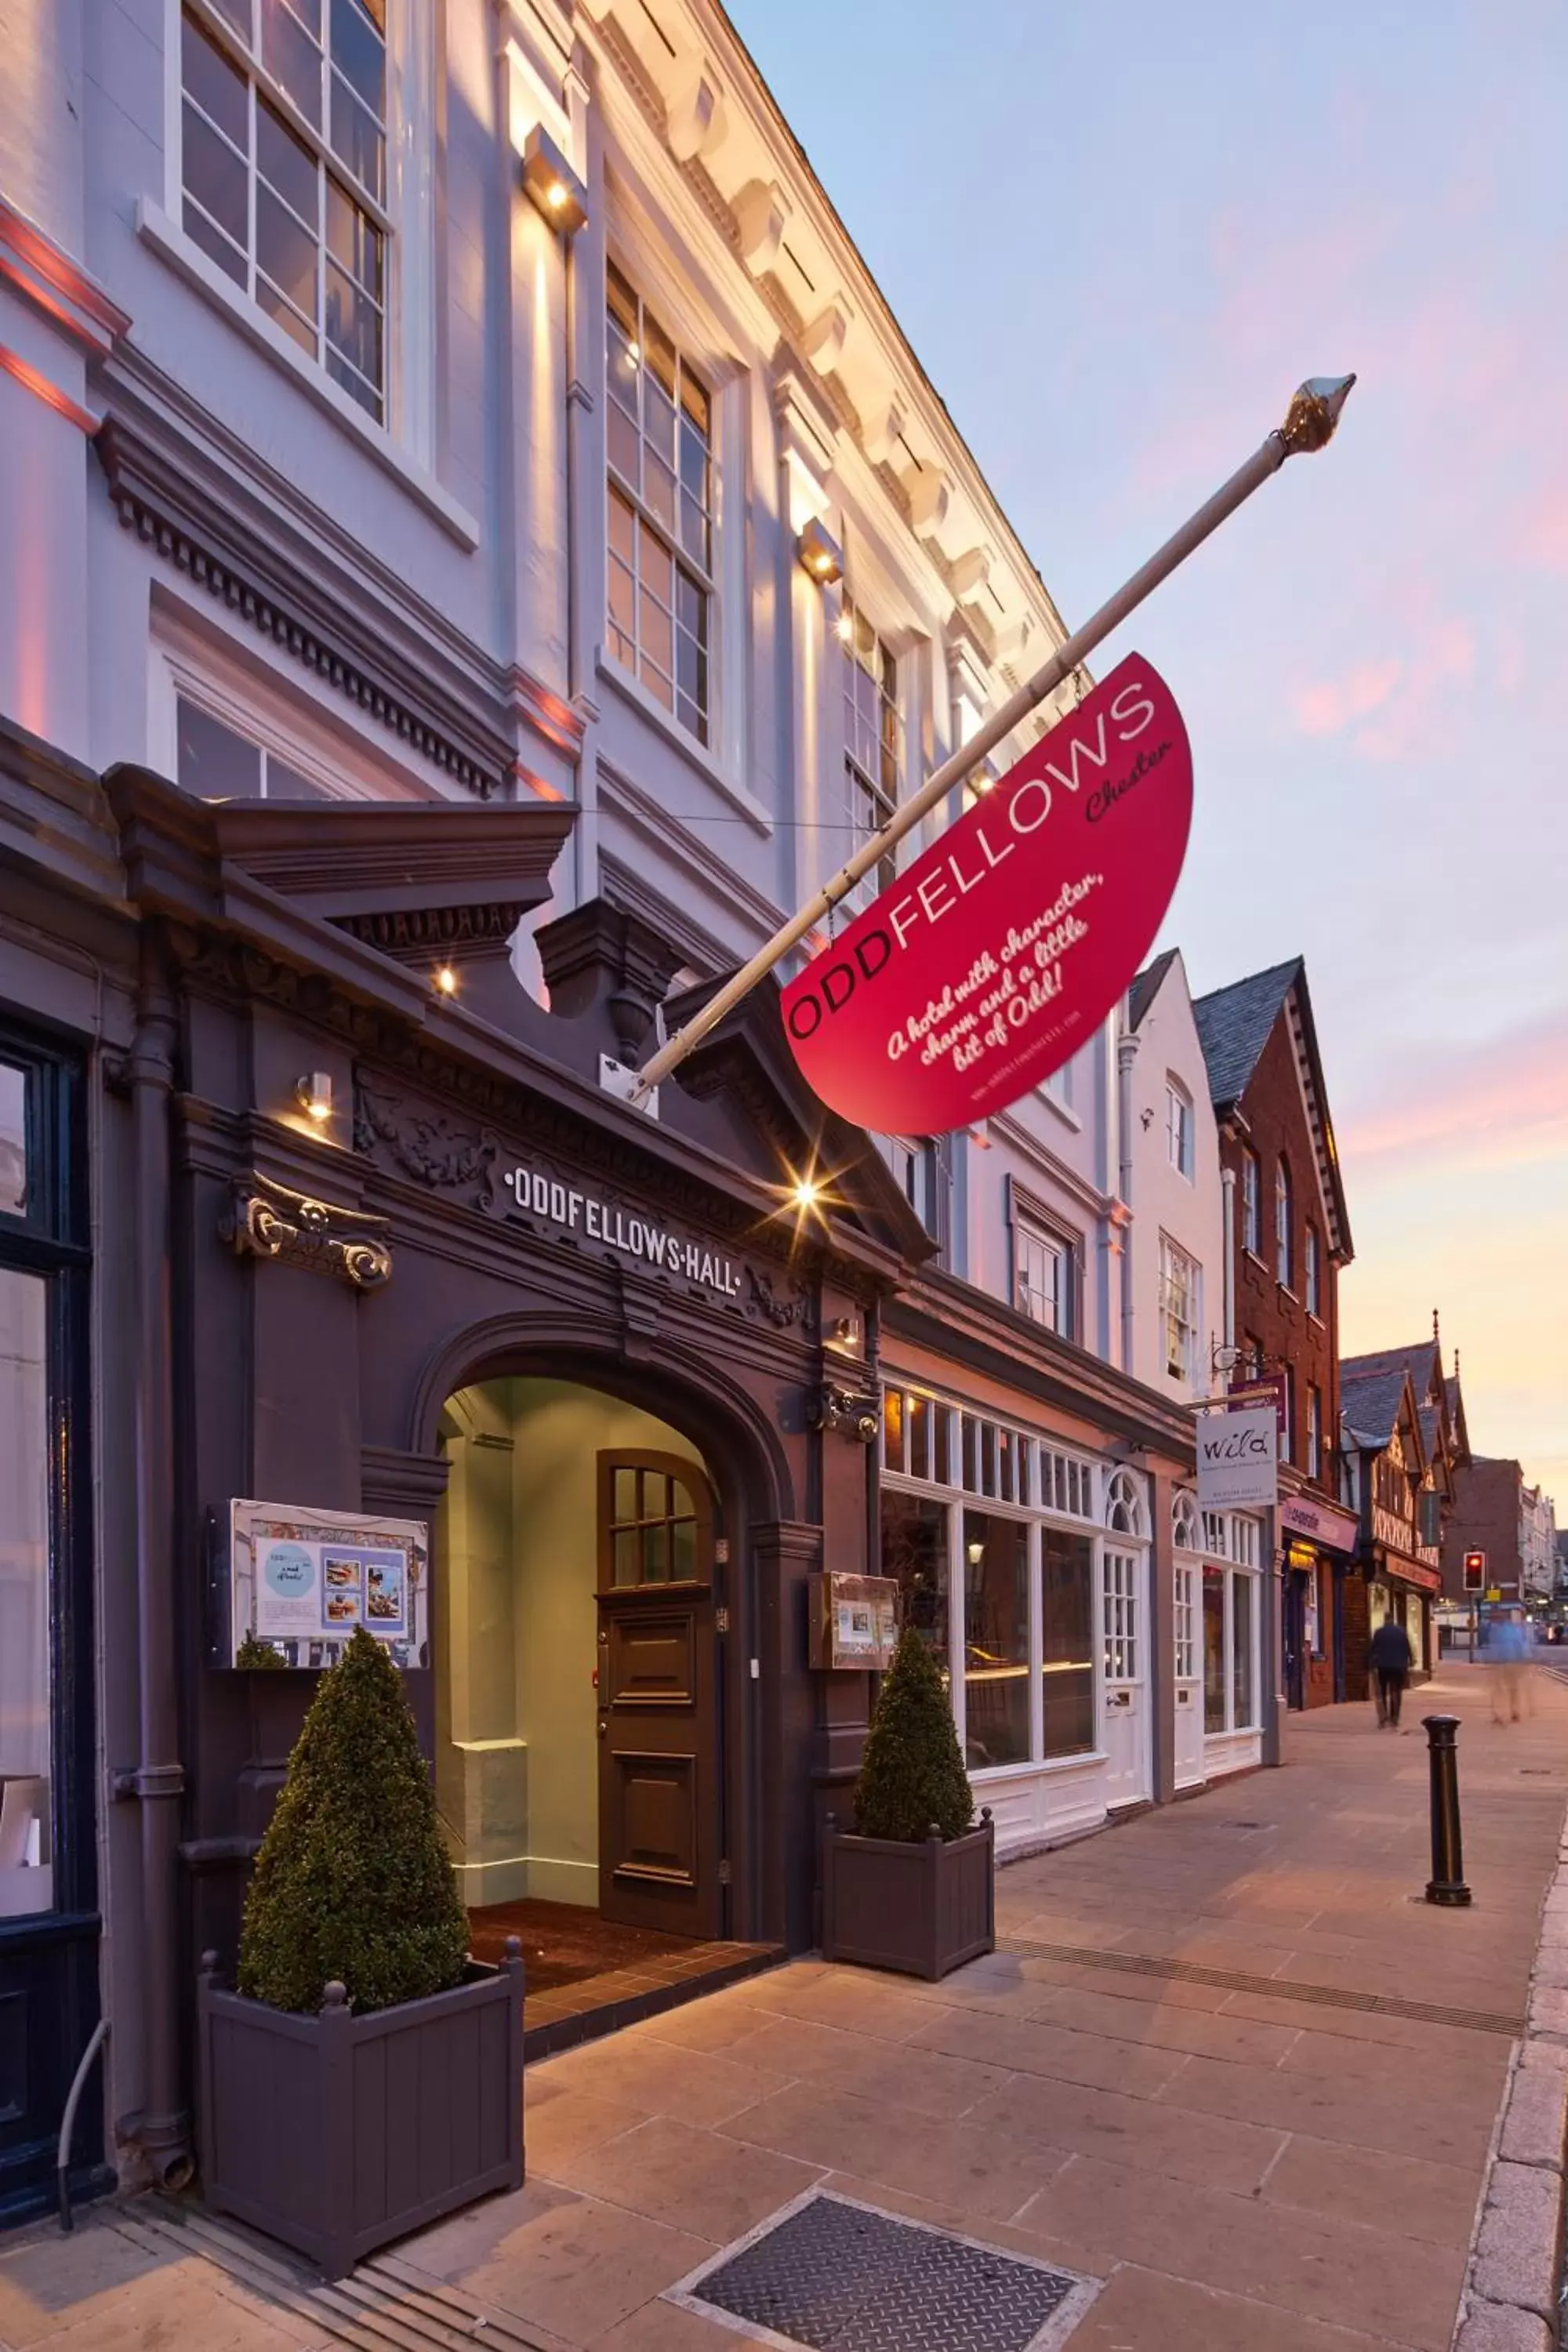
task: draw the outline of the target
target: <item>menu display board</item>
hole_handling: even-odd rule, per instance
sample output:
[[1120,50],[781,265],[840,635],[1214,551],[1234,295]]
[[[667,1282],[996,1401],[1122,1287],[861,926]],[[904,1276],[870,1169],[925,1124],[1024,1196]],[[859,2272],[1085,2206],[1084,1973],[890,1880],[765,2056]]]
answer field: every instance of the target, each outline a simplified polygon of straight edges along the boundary
[[885,1671],[891,1664],[898,1636],[897,1606],[899,1587],[896,1580],[830,1571],[811,1576],[809,1663],[815,1669]]
[[239,1498],[230,1507],[231,1664],[247,1638],[269,1645],[284,1665],[310,1668],[333,1664],[349,1639],[361,1626],[385,1645],[400,1668],[428,1664],[428,1529],[423,1522],[374,1518]]

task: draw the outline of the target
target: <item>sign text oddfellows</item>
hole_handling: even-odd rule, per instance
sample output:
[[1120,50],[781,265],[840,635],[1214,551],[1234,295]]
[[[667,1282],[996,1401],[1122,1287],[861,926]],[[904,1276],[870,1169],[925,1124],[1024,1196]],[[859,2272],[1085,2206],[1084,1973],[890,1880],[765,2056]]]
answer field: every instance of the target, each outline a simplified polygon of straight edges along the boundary
[[502,1184],[522,1212],[684,1279],[725,1298],[740,1297],[742,1283],[733,1261],[654,1222],[521,1165],[504,1174]]

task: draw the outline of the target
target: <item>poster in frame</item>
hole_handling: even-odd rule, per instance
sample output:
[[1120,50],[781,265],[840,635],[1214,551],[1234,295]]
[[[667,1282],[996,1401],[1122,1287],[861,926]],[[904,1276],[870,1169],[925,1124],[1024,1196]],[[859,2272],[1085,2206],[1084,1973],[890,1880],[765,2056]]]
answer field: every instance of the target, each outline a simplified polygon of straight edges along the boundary
[[247,1639],[268,1645],[283,1666],[317,1670],[335,1664],[353,1633],[362,1626],[384,1645],[400,1669],[429,1664],[429,1534],[426,1523],[237,1497],[230,1502],[229,1634],[224,1664],[233,1666]]

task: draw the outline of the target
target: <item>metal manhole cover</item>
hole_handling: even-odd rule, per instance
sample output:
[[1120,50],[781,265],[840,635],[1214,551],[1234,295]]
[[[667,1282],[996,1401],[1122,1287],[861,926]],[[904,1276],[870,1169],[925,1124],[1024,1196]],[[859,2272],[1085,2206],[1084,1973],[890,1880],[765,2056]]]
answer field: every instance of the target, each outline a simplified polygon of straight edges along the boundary
[[1059,2345],[1088,2307],[1099,2283],[946,2232],[898,2219],[858,2202],[814,2189],[666,2293],[666,2298],[700,2315],[717,2315],[753,2341],[825,2352],[1029,2352]]

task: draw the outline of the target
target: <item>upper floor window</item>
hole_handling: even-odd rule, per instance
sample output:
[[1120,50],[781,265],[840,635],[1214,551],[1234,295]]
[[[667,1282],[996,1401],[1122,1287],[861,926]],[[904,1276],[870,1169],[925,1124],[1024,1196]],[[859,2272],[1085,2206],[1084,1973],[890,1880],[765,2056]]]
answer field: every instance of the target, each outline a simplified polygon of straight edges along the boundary
[[1172,1533],[1173,1548],[1194,1552],[1200,1548],[1201,1539],[1198,1508],[1194,1496],[1189,1490],[1177,1489],[1173,1497],[1172,1511]]
[[261,799],[299,801],[332,798],[324,786],[300,772],[262,743],[249,740],[182,695],[177,701],[177,781],[183,790],[204,800]]
[[944,1252],[949,1237],[948,1204],[951,1187],[950,1149],[946,1138],[912,1139],[890,1136],[883,1140],[882,1150],[901,1191],[930,1235]]
[[1161,1311],[1167,1372],[1173,1378],[1191,1380],[1196,1375],[1200,1270],[1185,1252],[1163,1234],[1160,1243]]
[[607,271],[606,341],[608,482],[608,637],[611,653],[699,742],[710,742],[713,583],[712,406],[710,392],[640,297],[613,266]]
[[1242,1217],[1244,1247],[1257,1256],[1261,1256],[1260,1175],[1258,1159],[1250,1150],[1244,1150],[1242,1155]]
[[1194,1176],[1194,1116],[1192,1103],[1184,1089],[1172,1079],[1166,1087],[1166,1121],[1168,1159],[1173,1168],[1190,1181]]
[[1304,1278],[1305,1302],[1308,1311],[1316,1316],[1322,1316],[1321,1237],[1315,1225],[1310,1222],[1306,1226],[1304,1240]]
[[386,422],[387,281],[391,225],[386,207],[387,87],[384,0],[206,0],[183,13],[181,172],[184,232],[278,326],[378,423]]
[[1293,1271],[1291,1187],[1289,1174],[1282,1158],[1277,1165],[1275,1192],[1275,1259],[1277,1281],[1287,1288],[1291,1286]]
[[[877,832],[894,814],[900,795],[901,739],[897,658],[847,595],[844,596],[837,631],[842,650],[847,799],[856,845]],[[896,860],[890,854],[871,877],[879,890],[895,878]]]
[[1322,1470],[1322,1409],[1321,1390],[1314,1384],[1310,1384],[1307,1391],[1306,1460],[1305,1466],[1308,1475],[1314,1479],[1321,1477]]
[[1076,1254],[1070,1242],[1035,1217],[1016,1210],[1013,1218],[1015,1303],[1022,1312],[1064,1337],[1075,1337],[1076,1320],[1074,1286]]

